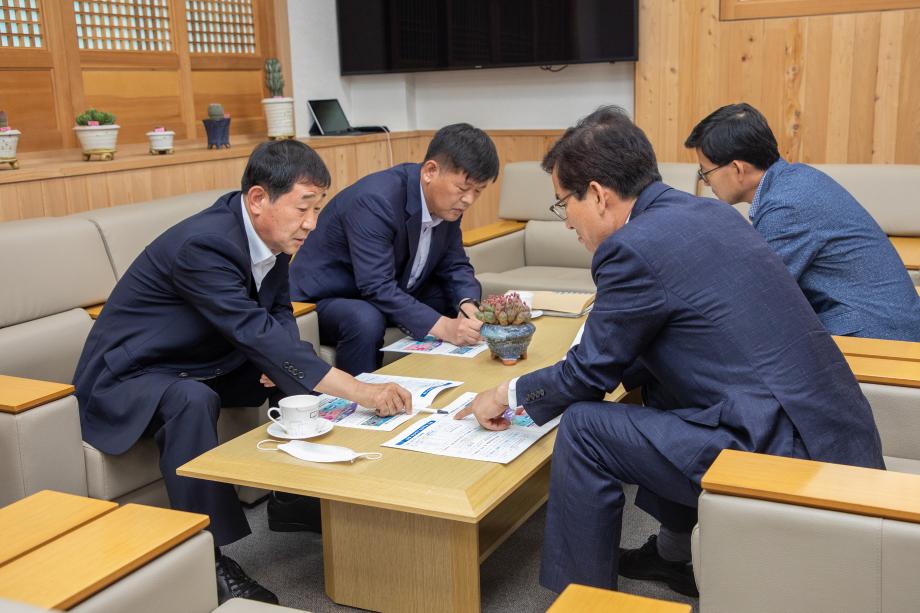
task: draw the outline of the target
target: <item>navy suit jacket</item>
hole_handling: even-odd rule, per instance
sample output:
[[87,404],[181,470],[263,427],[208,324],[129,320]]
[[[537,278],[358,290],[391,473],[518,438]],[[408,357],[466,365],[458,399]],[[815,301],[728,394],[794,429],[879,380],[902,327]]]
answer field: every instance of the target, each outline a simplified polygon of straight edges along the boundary
[[767,170],[750,209],[752,223],[784,261],[827,330],[832,334],[911,341],[920,341],[920,297],[891,242],[873,218],[845,189],[819,170],[803,164],[790,164],[780,159]]
[[463,298],[479,299],[481,288],[463,248],[460,221],[443,221],[432,229],[430,249],[424,270],[410,292],[407,287],[418,246],[421,225],[420,164],[402,164],[389,169],[369,175],[337,194],[320,215],[317,227],[308,237],[290,266],[291,293],[294,299],[314,302],[326,298],[350,298],[367,300],[394,322],[417,338],[425,337],[441,315],[414,297],[428,281],[439,281],[454,306]]
[[[518,379],[517,398],[536,422],[543,424],[579,400],[599,401],[623,380],[625,370],[644,375],[649,405],[662,410],[628,413],[637,429],[676,467],[697,481],[723,447],[792,456],[793,435],[787,421],[793,423],[810,458],[824,461],[883,468],[880,440],[869,406],[844,358],[776,254],[747,222],[729,207],[655,183],[646,188],[635,203],[629,223],[606,239],[597,249],[591,266],[598,294],[580,343],[568,352],[566,360]],[[610,410],[625,410],[622,405],[610,404]]]
[[242,214],[239,191],[222,196],[214,205],[168,229],[141,253],[115,287],[87,339],[74,378],[84,440],[105,453],[120,454],[132,446],[145,431],[166,388],[180,379],[218,377],[249,361],[263,371],[285,395],[308,393],[332,368],[318,357],[309,343],[300,340],[289,299],[287,272],[289,256],[281,253],[257,293],[252,275],[250,254]]

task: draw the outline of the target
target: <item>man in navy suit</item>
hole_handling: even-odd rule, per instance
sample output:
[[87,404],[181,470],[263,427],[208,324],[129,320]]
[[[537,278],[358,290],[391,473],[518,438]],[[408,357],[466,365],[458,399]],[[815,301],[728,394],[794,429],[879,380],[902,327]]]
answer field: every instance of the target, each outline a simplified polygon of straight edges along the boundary
[[[251,532],[232,485],[176,476],[176,468],[217,445],[216,423],[221,406],[259,406],[275,386],[283,396],[320,391],[353,400],[387,414],[411,408],[409,392],[395,385],[370,385],[356,380],[320,360],[309,343],[300,340],[289,299],[287,269],[289,261],[313,227],[331,177],[314,150],[297,141],[264,142],[253,151],[243,175],[241,192],[228,193],[207,209],[170,228],[147,247],[118,282],[89,335],[74,376],[84,441],[112,456],[124,453],[145,434],[154,436],[160,450],[160,466],[172,508],[207,514],[216,546],[231,543]],[[247,576],[234,561],[217,553],[218,595],[221,601],[235,596],[277,603],[276,596]]]
[[463,123],[446,126],[435,133],[422,164],[403,164],[365,177],[335,196],[320,217],[316,231],[311,234],[290,267],[291,292],[294,299],[317,303],[321,343],[336,346],[336,367],[354,375],[375,370],[381,364],[380,350],[387,325],[396,325],[419,340],[428,334],[460,346],[478,342],[480,322],[471,316],[482,291],[462,246],[461,217],[498,173],[498,157],[493,142],[483,131]]
[[[594,255],[591,268],[598,292],[579,344],[560,362],[479,394],[461,418],[472,412],[486,429],[508,428],[503,412],[519,405],[539,425],[563,413],[554,449],[540,583],[559,593],[571,582],[615,589],[618,575],[663,581],[682,594],[696,595],[688,548],[703,474],[723,448],[883,468],[880,441],[871,411],[843,357],[779,259],[755,230],[728,206],[686,194],[661,183],[654,152],[643,132],[617,106],[600,109],[566,131],[543,160],[543,168],[551,173],[558,201],[551,207]],[[624,482],[639,485],[636,504],[660,520],[661,530],[640,549],[619,552]],[[643,384],[645,406],[602,401],[621,381],[627,389]]]
[[692,131],[684,145],[695,150],[700,163],[699,178],[710,186],[717,197],[730,204],[750,202],[749,216],[752,224],[784,262],[827,330],[832,334],[911,341],[920,341],[920,298],[900,258],[887,236],[865,209],[841,186],[819,170],[800,163],[789,164],[780,157],[776,140],[764,116],[750,105],[742,103],[722,107],[703,119]]

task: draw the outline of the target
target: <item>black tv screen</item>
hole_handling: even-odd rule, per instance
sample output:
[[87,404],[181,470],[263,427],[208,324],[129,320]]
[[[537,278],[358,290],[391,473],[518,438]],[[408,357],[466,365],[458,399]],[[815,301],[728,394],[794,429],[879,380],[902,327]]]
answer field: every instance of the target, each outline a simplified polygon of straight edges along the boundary
[[338,31],[341,75],[345,75],[580,63],[637,60],[638,0],[337,0]]

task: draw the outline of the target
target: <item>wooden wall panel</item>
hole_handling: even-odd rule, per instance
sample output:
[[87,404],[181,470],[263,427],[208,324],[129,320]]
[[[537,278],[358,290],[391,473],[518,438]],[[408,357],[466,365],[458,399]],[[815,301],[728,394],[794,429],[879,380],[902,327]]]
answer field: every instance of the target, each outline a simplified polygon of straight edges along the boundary
[[52,69],[40,68],[32,70],[0,70],[0,108],[7,112],[11,126],[23,132],[17,148],[21,151],[35,151],[63,147],[62,129],[57,120],[54,103],[54,89]]
[[210,103],[219,103],[223,105],[225,112],[231,115],[231,134],[264,133],[266,129],[261,103],[263,96],[263,71],[257,70],[223,71],[209,70],[193,70],[191,79],[194,93],[194,107],[196,122],[196,138],[205,138],[205,132],[201,120],[207,117],[207,108]]
[[721,105],[747,101],[764,113],[776,135],[783,156],[794,161],[868,163],[920,163],[920,9],[844,13],[831,15],[730,21],[720,19],[720,0],[682,0],[678,2],[641,1],[640,10],[640,59],[636,66],[635,113],[637,123],[647,132],[661,161],[695,161],[695,155],[682,146],[694,124]]
[[[47,216],[57,216],[213,189],[237,190],[250,151],[261,141],[257,138],[244,136],[229,150],[205,150],[202,142],[179,144],[175,156],[150,156],[143,145],[125,145],[114,162],[88,164],[79,161],[79,156],[63,152],[28,154],[21,160],[25,170],[14,173],[0,171],[0,221]],[[307,140],[328,166],[333,181],[327,194],[329,198],[367,174],[384,169],[392,165],[385,135],[370,135],[361,137],[321,138]],[[502,165],[515,161],[540,160],[562,131],[526,131],[496,131],[493,135]],[[422,161],[431,138],[431,133],[408,132],[391,134],[392,164]],[[501,178],[489,185],[464,218],[463,229],[471,229],[497,221]],[[552,200],[552,193],[546,193],[547,206]]]
[[176,132],[176,139],[188,138],[181,114],[180,89],[180,77],[176,70],[83,70],[83,86],[86,106],[114,113],[119,127],[119,143],[146,142],[146,133],[157,126],[164,126]]

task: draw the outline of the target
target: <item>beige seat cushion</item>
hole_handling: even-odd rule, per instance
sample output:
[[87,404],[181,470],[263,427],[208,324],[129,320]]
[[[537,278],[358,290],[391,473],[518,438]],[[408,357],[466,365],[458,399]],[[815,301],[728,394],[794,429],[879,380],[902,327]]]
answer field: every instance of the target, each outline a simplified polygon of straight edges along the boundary
[[118,278],[122,276],[133,261],[150,243],[167,229],[186,218],[210,206],[220,197],[233,189],[223,189],[188,194],[146,202],[93,210],[73,216],[86,218],[96,225],[104,240],[111,266]]
[[0,329],[0,374],[67,383],[71,382],[87,336],[92,326],[92,320],[83,308],[76,308],[67,311]]
[[586,268],[571,268],[540,266],[529,266],[498,273],[484,273],[477,276],[482,286],[482,295],[501,294],[511,289],[534,290],[545,290],[595,292],[596,288],[591,277],[590,270]]
[[95,226],[87,220],[73,217],[31,219],[0,223],[0,287],[4,288],[3,299],[0,303],[0,328],[29,321],[70,310],[76,307],[88,306],[105,301],[114,286],[115,278],[101,238]]
[[918,186],[920,188],[920,165],[876,164],[818,164],[814,166],[828,175],[840,184],[868,211],[886,233],[895,236],[920,236],[920,217],[917,213]]
[[580,243],[574,230],[567,229],[561,220],[554,221],[529,221],[524,231],[524,256],[525,266],[559,267],[566,268],[590,268],[593,255]]

